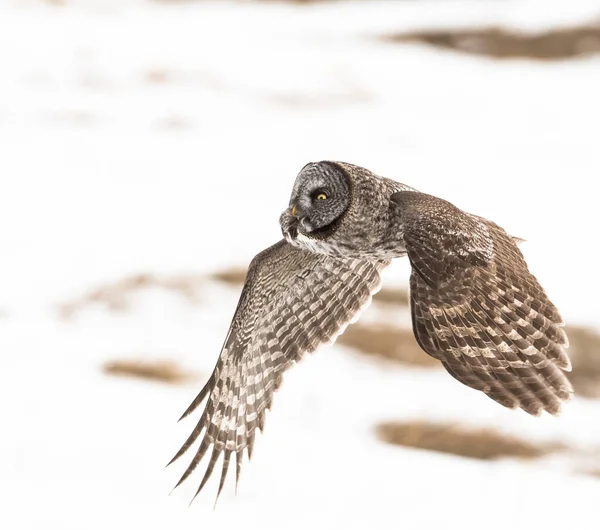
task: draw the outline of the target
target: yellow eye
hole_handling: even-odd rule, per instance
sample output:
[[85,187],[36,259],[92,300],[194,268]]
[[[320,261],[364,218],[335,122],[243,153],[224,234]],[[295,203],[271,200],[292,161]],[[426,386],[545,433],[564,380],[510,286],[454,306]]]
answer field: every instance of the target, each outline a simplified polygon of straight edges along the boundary
[[316,200],[325,200],[327,199],[327,195],[324,193],[320,193],[316,196]]

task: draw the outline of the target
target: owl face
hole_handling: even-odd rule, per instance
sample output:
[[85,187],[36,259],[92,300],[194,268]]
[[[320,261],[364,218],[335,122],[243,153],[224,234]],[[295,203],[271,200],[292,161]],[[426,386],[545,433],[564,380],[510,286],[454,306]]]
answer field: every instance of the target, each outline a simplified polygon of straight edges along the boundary
[[319,238],[329,234],[334,230],[337,223],[349,207],[351,194],[350,189],[350,181],[344,170],[334,163],[328,162],[308,163],[299,173],[294,184],[288,209],[282,215],[280,220],[281,228],[287,240],[294,240],[299,237]]

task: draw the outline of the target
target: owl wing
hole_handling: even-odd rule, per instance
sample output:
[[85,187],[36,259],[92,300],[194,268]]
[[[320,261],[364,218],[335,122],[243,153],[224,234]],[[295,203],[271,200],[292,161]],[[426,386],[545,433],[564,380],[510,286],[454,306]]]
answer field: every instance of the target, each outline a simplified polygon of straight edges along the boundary
[[515,240],[497,225],[482,218],[465,213],[446,201],[419,192],[403,191],[392,195],[392,209],[400,216],[404,242],[412,268],[410,283],[412,323],[416,339],[423,350],[440,361],[449,373],[463,384],[483,392],[496,401],[509,408],[521,408],[531,414],[540,414],[543,409],[553,414],[559,413],[561,401],[570,399],[572,387],[562,370],[570,371],[570,361],[564,349],[568,344],[561,317],[534,276],[529,271]]
[[177,459],[204,433],[198,449],[176,487],[192,473],[212,445],[212,450],[206,471],[196,494],[200,492],[211,475],[217,459],[223,454],[223,465],[217,498],[222,489],[232,454],[236,457],[236,485],[239,478],[244,448],[251,455],[257,427],[263,429],[266,410],[270,408],[274,393],[281,385],[283,372],[307,353],[313,352],[321,343],[332,342],[370,301],[380,284],[379,272],[388,265],[388,261],[370,262],[347,258],[340,259],[312,253],[292,246],[283,240],[255,256],[251,262],[239,302],[219,358],[211,377],[181,418],[187,416],[207,398],[205,409],[192,433],[170,463]]

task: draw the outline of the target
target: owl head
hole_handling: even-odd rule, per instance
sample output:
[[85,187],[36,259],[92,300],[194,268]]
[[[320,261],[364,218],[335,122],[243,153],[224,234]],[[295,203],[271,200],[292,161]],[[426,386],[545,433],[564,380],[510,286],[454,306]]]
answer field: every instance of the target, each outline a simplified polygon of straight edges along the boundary
[[295,181],[291,195],[288,209],[281,215],[280,222],[283,234],[289,242],[294,242],[298,237],[303,238],[320,239],[331,234],[349,207],[351,200],[351,186],[349,176],[341,166],[333,162],[323,161],[308,164],[301,170]]

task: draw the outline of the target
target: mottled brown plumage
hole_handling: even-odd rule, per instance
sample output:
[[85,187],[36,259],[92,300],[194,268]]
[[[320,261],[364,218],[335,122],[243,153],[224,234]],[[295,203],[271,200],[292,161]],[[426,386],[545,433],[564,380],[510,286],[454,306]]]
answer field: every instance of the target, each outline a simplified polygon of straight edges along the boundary
[[211,454],[206,472],[196,494],[202,489],[212,472],[219,455],[224,454],[219,493],[222,488],[232,454],[236,460],[236,480],[238,479],[244,450],[251,456],[256,429],[263,429],[266,411],[271,406],[273,394],[281,384],[283,372],[304,355],[313,352],[320,344],[334,341],[337,336],[370,300],[380,285],[379,273],[390,261],[362,261],[350,258],[335,258],[307,252],[281,241],[256,256],[250,265],[243,291],[217,365],[210,379],[182,417],[191,413],[208,397],[207,405],[195,429],[171,462],[177,459],[204,433],[198,450],[177,485],[185,481],[212,445]]
[[412,321],[415,337],[423,350],[440,361],[452,376],[466,385],[481,391],[505,407],[520,408],[531,414],[559,413],[561,402],[570,398],[573,389],[561,370],[570,370],[570,363],[564,349],[568,343],[560,315],[526,265],[515,239],[494,223],[462,211],[446,201],[419,192],[354,165],[338,162],[323,162],[306,165],[295,180],[289,207],[279,219],[285,239],[257,255],[252,261],[234,317],[213,374],[182,417],[189,415],[206,399],[206,406],[195,429],[172,460],[176,460],[200,438],[200,444],[179,483],[184,482],[210,450],[208,465],[196,494],[204,487],[220,456],[224,455],[218,492],[222,489],[233,454],[236,461],[236,484],[239,477],[244,449],[250,457],[257,428],[261,429],[285,370],[323,343],[332,342],[368,303],[379,286],[379,273],[394,258],[408,255],[412,268],[410,280]]
[[528,268],[513,238],[494,223],[462,212],[446,201],[415,192],[402,192],[391,196],[402,222],[407,251],[412,267],[410,282],[413,329],[419,345],[430,355],[440,360],[451,375],[463,383],[482,392],[508,408],[520,407],[535,416],[545,410],[553,414],[559,413],[561,400],[568,400],[573,389],[561,369],[570,370],[570,363],[565,351],[567,340],[560,315]]

